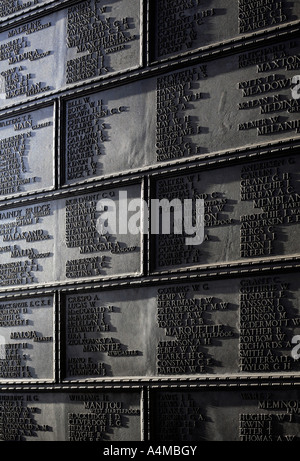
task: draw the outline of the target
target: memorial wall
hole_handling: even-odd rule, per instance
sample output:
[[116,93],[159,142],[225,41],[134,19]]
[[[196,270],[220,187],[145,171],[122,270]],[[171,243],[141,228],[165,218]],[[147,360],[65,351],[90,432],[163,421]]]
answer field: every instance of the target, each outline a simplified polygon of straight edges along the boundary
[[0,5],[0,441],[190,442],[213,441],[300,441],[300,287],[299,283],[300,155],[300,5],[299,1],[191,0],[33,0],[5,0]]

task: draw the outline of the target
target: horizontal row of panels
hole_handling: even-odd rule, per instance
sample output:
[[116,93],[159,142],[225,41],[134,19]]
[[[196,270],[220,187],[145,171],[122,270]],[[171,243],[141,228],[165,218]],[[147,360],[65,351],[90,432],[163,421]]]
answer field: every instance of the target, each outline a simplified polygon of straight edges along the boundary
[[[151,52],[152,60],[167,58],[197,50],[224,42],[231,41],[253,35],[259,32],[295,23],[299,20],[300,11],[299,2],[285,0],[280,2],[270,1],[266,4],[259,2],[234,2],[218,0],[191,0],[187,2],[162,0],[150,0],[144,4],[149,7],[149,26],[150,42],[154,43]],[[74,49],[78,45],[77,53],[85,52],[85,56],[92,58],[99,52],[102,56],[122,50],[128,45],[129,40],[124,40],[123,29],[113,29],[115,21],[127,23],[139,40],[140,36],[138,29],[134,32],[134,26],[137,26],[142,9],[138,9],[144,3],[140,0],[131,1],[125,0],[98,2],[91,0],[80,2],[45,0],[24,1],[5,0],[1,2],[0,13],[0,19],[4,20],[21,15],[26,18],[26,12],[51,11],[51,4],[54,11],[58,8],[64,8],[62,15],[58,16],[47,14],[53,30],[47,31],[46,38],[50,35],[56,35],[58,30],[63,33],[66,27],[69,33],[67,40],[74,44]],[[38,31],[41,38],[45,37],[40,28],[36,29],[33,24],[26,26],[33,32]],[[109,66],[109,58],[101,67]],[[59,35],[62,39],[66,42],[65,35]],[[57,17],[62,24],[57,24]],[[68,25],[72,20],[72,28]],[[121,32],[119,39],[115,37]],[[93,34],[97,30],[97,37]],[[112,27],[103,27],[108,25]]]
[[[297,273],[280,274],[215,280],[160,284],[152,286],[105,289],[68,290],[57,300],[55,294],[0,297],[0,347],[1,357],[0,382],[54,382],[56,372],[64,382],[97,381],[109,382],[121,380],[151,380],[223,378],[268,377],[299,375],[300,329],[299,278]],[[62,355],[57,363],[55,351],[57,345]]]
[[[68,186],[97,180],[120,174],[127,174],[151,167],[162,167],[167,164],[186,161],[243,149],[249,149],[298,140],[300,131],[299,100],[294,98],[292,80],[299,68],[299,41],[290,40],[247,53],[221,58],[214,61],[151,77],[114,87],[62,98],[62,109],[59,116],[56,107],[56,100],[40,105],[0,114],[0,200],[53,189],[60,174],[60,186]],[[58,172],[56,136],[58,131],[61,135],[59,149],[60,167]]]
[[141,66],[142,32],[141,25],[142,21],[140,0],[109,1],[107,6],[102,7],[94,0],[79,3],[72,7],[59,10],[37,19],[32,18],[28,23],[14,26],[0,33],[1,49],[1,105],[7,105],[7,103],[24,101],[31,97],[63,89],[69,85],[76,84],[95,78],[109,75]]
[[[0,211],[0,291],[115,278],[146,276],[149,269],[151,274],[223,267],[265,263],[295,259],[300,253],[297,226],[300,219],[299,156],[295,155],[260,156],[250,162],[248,157],[196,167],[150,175],[149,198],[145,200],[148,191],[143,178],[111,184],[106,187],[89,188],[89,192],[67,191],[57,194],[49,194],[29,200],[3,205]],[[148,236],[150,245],[145,245]]]
[[[0,441],[78,441],[119,442],[149,440],[164,442],[238,441],[243,442],[292,442],[299,441],[299,391],[292,389],[278,390],[269,388],[256,391],[238,390],[200,391],[192,390],[153,390],[150,395],[150,432],[148,436],[147,421],[144,417],[144,402],[139,391],[121,392],[89,392],[32,393],[0,394]],[[149,450],[150,455],[166,454],[173,447],[162,446],[159,451]],[[114,451],[103,454],[118,454]],[[184,455],[188,454],[186,445]]]
[[[89,0],[65,9],[61,9],[45,16],[0,32],[1,47],[0,52],[1,69],[0,80],[0,108],[75,87],[88,82],[141,68],[143,64],[142,21],[140,0],[109,1],[107,6],[103,7],[93,0]],[[231,62],[222,61],[218,66],[212,65],[200,75],[194,75],[194,80],[208,76],[210,82],[219,76],[220,71],[235,72],[236,79],[242,74],[242,81],[253,79],[244,77],[246,67],[258,65],[261,73],[258,77],[265,77],[264,73],[270,70],[291,70],[299,68],[299,62],[295,56],[295,46],[285,48],[275,46],[255,52],[248,52]],[[162,26],[163,32],[169,39],[162,38],[163,45],[173,40],[168,28]],[[259,7],[264,9],[277,7],[277,2],[269,2],[267,7]],[[168,8],[165,15],[173,18],[177,15],[171,12],[172,8]],[[186,34],[188,29],[185,25],[182,43],[187,40]],[[221,34],[226,29],[218,25],[216,31]],[[206,21],[217,20],[217,13],[214,18],[207,16]],[[249,10],[253,4],[245,4],[243,8]],[[174,35],[178,34],[179,26],[174,26]],[[237,5],[231,2],[229,6],[237,10]],[[224,20],[229,24],[228,15],[224,13]],[[178,10],[189,4],[178,6],[174,6]],[[282,80],[283,76],[279,73],[278,80]],[[209,92],[205,87],[206,100]],[[295,8],[300,9],[299,5],[295,2]],[[199,36],[200,40],[204,37],[202,32]],[[184,16],[189,20],[194,16]],[[224,88],[224,80],[220,84]],[[232,98],[228,92],[228,99]],[[207,35],[214,36],[213,32]],[[160,37],[156,32],[155,37]],[[155,25],[160,24],[156,20]],[[268,80],[264,83],[272,83]]]

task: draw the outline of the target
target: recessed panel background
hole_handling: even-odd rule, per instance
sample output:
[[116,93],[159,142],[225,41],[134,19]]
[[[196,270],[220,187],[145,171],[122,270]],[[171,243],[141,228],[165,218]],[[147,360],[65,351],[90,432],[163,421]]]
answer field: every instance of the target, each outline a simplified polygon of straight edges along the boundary
[[113,393],[94,391],[95,392],[69,393],[49,392],[40,394],[26,393],[0,394],[1,421],[0,440],[13,442],[20,441],[79,441],[84,442],[123,441],[141,441],[141,413],[140,396],[138,392],[121,392]]
[[299,441],[299,393],[297,389],[287,388],[283,390],[278,390],[271,388],[256,388],[246,389],[238,390],[225,390],[197,391],[193,390],[187,391],[167,391],[158,390],[153,392],[152,419],[152,440],[174,442],[226,441],[243,442],[294,442]]
[[279,3],[274,0],[267,3],[256,2],[248,2],[241,0],[234,2],[218,0],[192,0],[188,2],[161,0],[155,0],[152,5],[151,39],[153,44],[153,60],[171,58],[181,54],[195,51],[199,48],[215,45],[227,40],[238,39],[268,29],[286,25],[298,19],[300,13],[298,1],[290,2],[286,0]]
[[50,92],[61,90],[67,86],[137,67],[140,65],[141,35],[140,1],[108,1],[105,6],[93,0],[88,0],[31,21],[1,33],[0,61],[2,62],[0,77],[0,107],[26,100],[35,96],[42,96]]
[[54,107],[50,106],[30,111],[7,118],[0,119],[0,159],[1,163],[0,182],[0,199],[32,192],[37,192],[54,187],[55,168],[54,151]]
[[[226,263],[240,263],[271,258],[292,256],[299,253],[297,230],[299,219],[298,209],[299,199],[299,158],[287,156],[240,164],[233,164],[225,168],[217,168],[192,170],[184,175],[172,175],[157,179],[154,186],[155,190],[153,197],[160,200],[167,199],[170,203],[176,198],[178,207],[176,211],[166,211],[164,219],[170,223],[170,216],[182,222],[182,229],[177,230],[171,226],[171,234],[158,233],[152,236],[153,243],[151,256],[155,270],[176,269]],[[204,240],[201,245],[188,243],[186,238],[195,236],[196,228],[195,220],[192,226],[194,230],[186,230],[192,221],[183,219],[186,200],[192,200],[193,207],[189,211],[190,219],[195,219],[196,200],[204,201]]]
[[55,343],[54,324],[55,307],[53,296],[43,296],[39,297],[7,298],[0,298],[0,361],[1,365],[0,374],[0,381],[37,381],[54,380],[54,347]]

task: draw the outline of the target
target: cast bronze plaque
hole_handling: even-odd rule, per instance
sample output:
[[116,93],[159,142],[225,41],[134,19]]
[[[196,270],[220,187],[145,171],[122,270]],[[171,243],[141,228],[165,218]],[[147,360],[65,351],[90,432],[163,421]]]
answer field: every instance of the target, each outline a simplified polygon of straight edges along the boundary
[[[141,184],[133,184],[128,186],[96,192],[81,196],[73,196],[59,202],[59,221],[61,225],[57,239],[61,238],[60,256],[57,260],[56,268],[57,280],[73,281],[124,275],[140,275],[142,270],[142,252],[141,254],[143,235],[139,233],[132,234],[127,226],[127,218],[121,211],[126,210],[131,200],[142,208]],[[111,222],[109,217],[113,216]]]
[[225,2],[221,0],[192,0],[187,2],[162,0],[156,0],[150,4],[152,8],[151,35],[151,41],[153,45],[153,60],[164,59],[195,51],[199,49],[244,37],[271,28],[277,28],[288,24],[299,19],[300,11],[299,2],[295,1],[291,2],[287,0],[280,2],[273,0],[266,2],[240,0],[236,2]]
[[283,390],[277,390],[270,388],[259,388],[233,390],[173,391],[157,391],[152,393],[152,429],[151,440],[180,442],[195,441],[195,442],[206,441],[259,442],[294,442],[299,441],[300,422],[299,415],[299,407],[300,403],[299,392],[294,388],[287,388]]
[[[299,210],[300,199],[299,190],[299,159],[296,155],[264,159],[248,163],[236,164],[223,168],[216,168],[191,170],[185,174],[159,177],[154,184],[153,198],[160,200],[166,199],[168,205],[159,219],[169,223],[170,233],[160,231],[152,237],[153,245],[151,254],[154,270],[178,269],[191,267],[198,268],[213,264],[237,264],[254,261],[267,261],[274,258],[284,258],[298,255],[300,249],[298,236]],[[197,202],[203,203],[202,220],[204,227],[203,243],[199,245],[192,230],[197,228],[195,221],[189,230],[190,222],[195,219]],[[170,227],[171,219],[182,221],[182,226]],[[176,202],[176,211],[172,207],[172,202],[175,198]],[[186,220],[184,212],[190,206]],[[153,234],[157,231],[154,226]]]
[[55,0],[28,0],[30,1],[24,0],[2,0],[0,7],[0,20],[4,20],[14,15],[28,12],[30,10],[34,7],[39,6],[43,6],[54,1]]
[[0,394],[0,440],[13,442],[20,441],[35,441],[39,442],[46,441],[80,441],[85,442],[122,441],[141,441],[141,406],[139,393],[135,391],[129,392],[118,392],[114,393],[94,391],[78,393],[74,392],[66,393],[57,392]]
[[115,218],[118,226],[122,207],[127,207],[129,201],[135,200],[141,207],[141,184],[136,184],[123,188],[96,192],[81,196],[74,195],[69,198],[37,203],[33,205],[26,204],[21,208],[3,208],[0,212],[0,252],[1,256],[0,273],[0,287],[21,287],[45,284],[49,285],[58,282],[66,282],[107,277],[114,275],[137,275],[141,273],[142,268],[141,252],[143,235],[130,233],[128,229],[116,228],[115,233],[109,232],[101,233],[101,224],[106,223],[105,219],[99,223],[103,210],[107,205],[112,210],[116,210]]
[[0,160],[1,164],[0,175],[0,198],[4,199],[8,197],[40,191],[53,188],[55,180],[54,137],[54,105],[21,113],[17,113],[12,117],[0,118]]
[[218,59],[158,77],[157,84],[156,155],[158,162],[182,159],[197,155],[265,145],[269,143],[299,138],[300,129],[299,108],[299,100],[292,98],[292,79],[299,71],[299,40],[274,44],[254,50]]
[[293,338],[300,333],[300,314],[298,305],[299,285],[296,273],[277,276],[212,281],[190,284],[165,285],[132,289],[89,291],[65,294],[65,373],[67,379],[75,380],[124,379],[128,377],[148,378],[153,376],[162,378],[206,377],[213,375],[237,376],[262,374],[279,375],[299,372],[299,362],[293,359]]
[[65,374],[68,379],[80,380],[89,378],[93,380],[115,377],[119,378],[130,377],[143,377],[155,374],[155,347],[158,333],[155,322],[156,311],[155,300],[155,289],[125,289],[111,292],[107,291],[76,293],[66,295],[65,302],[66,306],[65,333]]
[[58,91],[71,85],[139,67],[141,59],[141,4],[139,0],[106,1],[105,6],[94,0],[87,0],[45,16],[34,19],[27,23],[0,33],[0,59],[2,63],[0,75],[0,106],[27,100],[32,97],[45,95],[52,91]]
[[2,290],[6,287],[16,287],[20,288],[32,285],[49,283],[55,280],[54,265],[55,250],[56,216],[56,210],[55,203],[51,202],[30,204],[17,208],[2,208],[0,211],[0,246],[1,259],[0,268],[0,285]]
[[209,154],[252,148],[258,145],[270,149],[269,144],[298,139],[300,131],[299,100],[292,97],[292,79],[299,68],[299,40],[279,43],[241,54],[214,60],[153,78],[149,78],[96,93],[91,93],[65,101],[65,116],[66,134],[62,163],[64,167],[63,176],[65,183],[70,184],[119,173],[126,173],[148,166],[185,160]]
[[54,381],[54,347],[55,343],[54,324],[54,310],[55,308],[53,296],[25,297],[19,298],[0,298],[0,339],[1,343],[0,348],[0,381]]
[[158,455],[174,455],[173,446],[185,442],[185,455],[191,453],[195,441],[300,441],[299,399],[300,357],[299,253],[300,186],[298,145],[300,137],[299,101],[298,97],[300,2],[295,0],[83,0],[0,0],[0,441],[48,441],[109,442],[111,451],[115,442],[159,441]]
[[155,151],[155,79],[148,79],[121,86],[67,101],[65,107],[66,127],[65,150],[64,158],[65,168],[64,177],[67,184],[79,181],[91,179],[115,173],[125,173],[152,164],[156,164]]

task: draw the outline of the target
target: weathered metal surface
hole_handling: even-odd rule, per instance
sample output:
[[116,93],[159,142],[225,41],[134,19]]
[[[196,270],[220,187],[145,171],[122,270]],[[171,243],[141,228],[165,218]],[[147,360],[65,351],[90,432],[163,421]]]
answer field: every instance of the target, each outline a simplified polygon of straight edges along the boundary
[[38,18],[0,33],[1,46],[0,51],[1,70],[0,93],[0,107],[10,104],[25,101],[32,97],[45,95],[65,88],[69,86],[134,68],[139,67],[141,59],[141,29],[140,0],[107,1],[105,7],[94,0],[88,0]]
[[141,409],[140,396],[138,392],[121,392],[115,393],[94,391],[90,393],[84,392],[80,393],[72,392],[39,393],[33,392],[8,394],[0,393],[1,423],[0,440],[13,442],[18,441],[69,441],[96,442],[111,441],[120,442],[141,440]]
[[300,333],[300,314],[297,303],[299,288],[296,274],[214,281],[162,285],[134,289],[90,291],[66,294],[65,302],[65,375],[67,379],[76,380],[90,379],[95,380],[124,379],[136,377],[146,379],[159,377],[164,379],[193,377],[202,378],[222,375],[239,377],[263,374],[274,377],[299,372],[299,362],[292,357],[294,336]]
[[0,199],[6,199],[15,196],[28,194],[54,188],[55,182],[55,158],[54,143],[55,129],[54,106],[50,106],[15,114],[13,117],[0,118],[0,133],[1,137],[0,144]]
[[[154,183],[153,198],[161,200],[166,198],[169,202],[164,218],[170,224],[170,216],[182,221],[182,228],[171,228],[171,234],[152,235],[153,244],[152,251],[153,269],[160,270],[189,268],[187,267],[199,268],[215,264],[238,264],[266,260],[276,257],[286,258],[299,254],[298,230],[299,214],[299,183],[298,179],[299,161],[298,156],[286,156],[266,159],[219,168],[189,170],[186,174],[165,175],[163,179],[161,174]],[[204,201],[204,241],[200,244],[193,238],[196,231],[196,224],[190,225],[191,219],[195,217],[197,200]],[[184,209],[190,202],[193,206],[190,211],[190,221],[184,218]],[[175,198],[177,207],[176,211],[170,209],[170,205]],[[192,244],[188,241],[192,238]]]
[[150,2],[152,7],[151,38],[153,60],[172,58],[182,54],[194,52],[198,49],[212,46],[228,41],[239,40],[253,34],[259,34],[267,30],[284,26],[298,21],[300,16],[300,9],[298,1],[290,2],[286,0],[279,3],[274,0],[266,2],[250,2],[243,0],[236,2],[217,0],[191,0],[187,2],[166,0],[157,0]]
[[153,78],[145,78],[136,82],[66,100],[65,105],[65,117],[66,135],[64,139],[63,163],[65,167],[62,180],[68,184],[129,172],[150,166],[162,166],[167,162],[177,162],[214,154],[219,155],[226,152],[251,149],[258,145],[270,150],[270,145],[299,139],[300,128],[299,109],[299,99],[294,98],[292,80],[299,68],[299,42],[294,40],[270,45],[251,51],[205,62]]
[[139,234],[133,235],[128,232],[123,234],[121,229],[117,228],[115,233],[109,232],[101,235],[101,201],[109,202],[111,209],[115,209],[118,217],[125,202],[120,194],[125,193],[128,200],[141,200],[141,184],[135,184],[125,188],[100,191],[85,195],[71,196],[66,199],[60,199],[32,204],[16,208],[3,208],[0,212],[0,241],[1,245],[0,282],[2,289],[6,287],[23,287],[55,284],[59,282],[66,282],[124,275],[139,275],[142,269],[141,252],[143,235]]
[[253,388],[253,389],[202,391],[189,390],[183,391],[158,391],[153,394],[152,421],[152,440],[181,442],[193,441],[197,442],[206,441],[262,442],[299,441],[299,390],[288,388],[282,391],[271,388]]
[[55,332],[54,328],[55,318],[55,305],[53,296],[24,297],[20,298],[0,298],[0,339],[1,343],[0,348],[1,354],[0,381],[32,381],[54,381],[55,359]]

